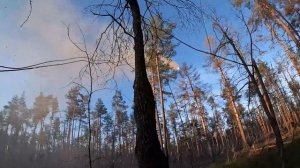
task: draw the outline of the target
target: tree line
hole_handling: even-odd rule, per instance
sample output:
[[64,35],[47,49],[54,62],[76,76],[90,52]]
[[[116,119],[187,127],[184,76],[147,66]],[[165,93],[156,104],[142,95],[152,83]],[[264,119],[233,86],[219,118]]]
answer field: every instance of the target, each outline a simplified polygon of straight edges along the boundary
[[[129,167],[133,166],[146,167],[198,167],[207,162],[215,162],[219,160],[231,160],[248,152],[255,154],[274,144],[278,150],[282,168],[287,166],[289,160],[285,156],[284,142],[293,139],[298,133],[300,118],[299,105],[300,101],[299,64],[300,39],[299,30],[299,0],[290,1],[278,0],[274,1],[262,0],[234,0],[232,9],[236,14],[236,21],[232,24],[211,9],[204,9],[189,1],[163,2],[176,8],[181,16],[187,16],[183,9],[194,7],[194,15],[199,14],[193,21],[202,20],[202,30],[205,34],[207,51],[198,49],[177,38],[173,31],[178,24],[164,20],[163,14],[156,12],[155,4],[145,1],[148,14],[142,16],[139,1],[129,0],[125,3],[119,2],[115,5],[102,4],[91,7],[92,13],[100,17],[110,17],[119,28],[114,30],[115,46],[119,45],[113,55],[118,57],[124,47],[124,41],[134,43],[135,59],[135,69],[133,113],[128,113],[128,107],[123,99],[120,91],[116,91],[112,101],[112,111],[108,112],[100,97],[93,110],[88,114],[89,95],[84,94],[80,86],[73,87],[66,96],[67,106],[63,117],[57,118],[58,106],[57,99],[51,95],[45,96],[41,94],[36,98],[32,108],[27,108],[24,95],[14,97],[1,111],[1,153],[6,157],[0,158],[3,162],[14,167],[13,156],[23,156],[24,151],[29,158],[24,159],[24,163],[32,161],[48,166],[79,167],[87,163],[86,149],[91,142],[92,164],[99,167]],[[207,55],[206,68],[219,76],[218,89],[213,88],[200,73],[198,68],[185,64],[180,65],[179,69],[172,68],[170,63],[178,45],[175,41]],[[114,13],[102,14],[95,10],[102,7],[111,7]],[[124,35],[131,37],[133,41],[126,39]],[[132,24],[132,29],[128,30],[128,24]],[[94,56],[87,61],[93,63]],[[86,125],[91,121],[91,129]],[[130,15],[123,14],[127,9]],[[129,18],[129,23],[124,21]]]

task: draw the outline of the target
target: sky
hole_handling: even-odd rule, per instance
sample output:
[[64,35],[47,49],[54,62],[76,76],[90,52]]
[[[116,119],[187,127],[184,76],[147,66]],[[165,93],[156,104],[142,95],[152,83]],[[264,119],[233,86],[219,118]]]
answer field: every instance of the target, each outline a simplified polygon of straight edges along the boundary
[[[25,21],[30,9],[28,1],[12,0],[0,0],[0,19],[2,22],[0,25],[0,65],[17,67],[34,64],[43,61],[76,57],[84,55],[70,42],[67,33],[67,27],[69,24],[72,39],[80,43],[82,40],[78,27],[82,29],[87,39],[88,46],[93,46],[98,36],[108,23],[101,22],[94,17],[83,12],[84,7],[86,7],[90,1],[68,0],[33,0],[32,5],[33,9],[29,20],[21,27],[22,23]],[[4,105],[11,99],[13,95],[21,95],[24,90],[29,107],[41,91],[46,95],[51,94],[59,98],[61,109],[65,108],[65,95],[72,85],[73,81],[80,83],[81,82],[78,78],[78,74],[84,64],[82,62],[69,65],[61,66],[53,68],[47,68],[18,72],[0,73],[0,108]],[[179,65],[184,62],[191,64],[204,74],[202,78],[208,82],[215,83],[218,78],[216,75],[207,74],[206,69],[202,67],[205,64],[207,56],[181,45],[176,48],[177,55],[172,59]],[[123,73],[117,72],[117,77],[118,88],[113,86],[99,91],[95,94],[95,98],[101,97],[104,101],[109,110],[110,109],[112,96],[117,88],[121,90],[126,102],[131,105],[133,89],[132,90],[133,77],[132,73],[127,69],[124,70],[128,77],[123,77]],[[192,30],[185,30],[178,28],[173,32],[177,37],[190,44],[198,48],[205,49],[203,31],[196,32]],[[221,15],[230,15],[230,5],[229,0],[203,0],[202,4],[215,8],[219,11]],[[166,16],[171,18],[172,14],[166,11]],[[204,30],[200,26],[198,30]]]

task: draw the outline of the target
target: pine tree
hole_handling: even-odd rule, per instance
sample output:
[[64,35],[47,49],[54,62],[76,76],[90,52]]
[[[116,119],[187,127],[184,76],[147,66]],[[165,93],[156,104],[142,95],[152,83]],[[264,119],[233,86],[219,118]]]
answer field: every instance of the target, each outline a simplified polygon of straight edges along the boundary
[[125,132],[127,124],[129,119],[128,116],[127,111],[128,105],[127,107],[125,100],[124,102],[123,97],[120,90],[116,90],[115,94],[112,99],[112,108],[114,112],[115,116],[115,122],[116,128],[115,133],[118,137],[119,150],[119,154],[123,154],[122,153],[124,149],[126,135]]
[[108,113],[106,108],[101,98],[98,98],[97,103],[96,101],[95,112],[93,113],[93,117],[96,123],[96,132],[97,146],[98,151],[100,151],[101,153],[102,143],[102,136],[103,132],[102,131],[104,116]]

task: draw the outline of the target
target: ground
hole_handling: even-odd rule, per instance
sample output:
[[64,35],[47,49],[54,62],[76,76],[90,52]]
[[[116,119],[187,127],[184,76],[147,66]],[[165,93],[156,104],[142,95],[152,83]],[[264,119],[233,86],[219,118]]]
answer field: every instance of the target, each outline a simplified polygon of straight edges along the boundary
[[[224,164],[225,163],[217,164],[212,164],[208,167],[211,168],[280,168],[281,166],[279,157],[276,149],[274,148],[267,148],[269,149],[265,149],[261,152],[256,155],[251,157],[241,158],[231,162]],[[285,145],[287,160],[287,168],[300,168],[300,138],[291,141]]]

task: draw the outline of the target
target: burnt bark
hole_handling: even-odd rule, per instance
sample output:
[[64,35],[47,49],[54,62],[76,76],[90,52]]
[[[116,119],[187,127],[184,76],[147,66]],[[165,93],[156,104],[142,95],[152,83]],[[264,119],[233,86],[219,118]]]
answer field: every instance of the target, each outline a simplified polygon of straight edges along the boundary
[[156,129],[155,112],[155,104],[154,97],[146,72],[145,59],[143,34],[141,26],[141,16],[138,1],[136,0],[127,0],[128,4],[129,4],[133,19],[134,44],[135,58],[135,69],[134,92],[134,115],[137,129],[135,153],[138,161],[138,166],[142,168],[146,168],[169,167],[167,158],[161,150]]

